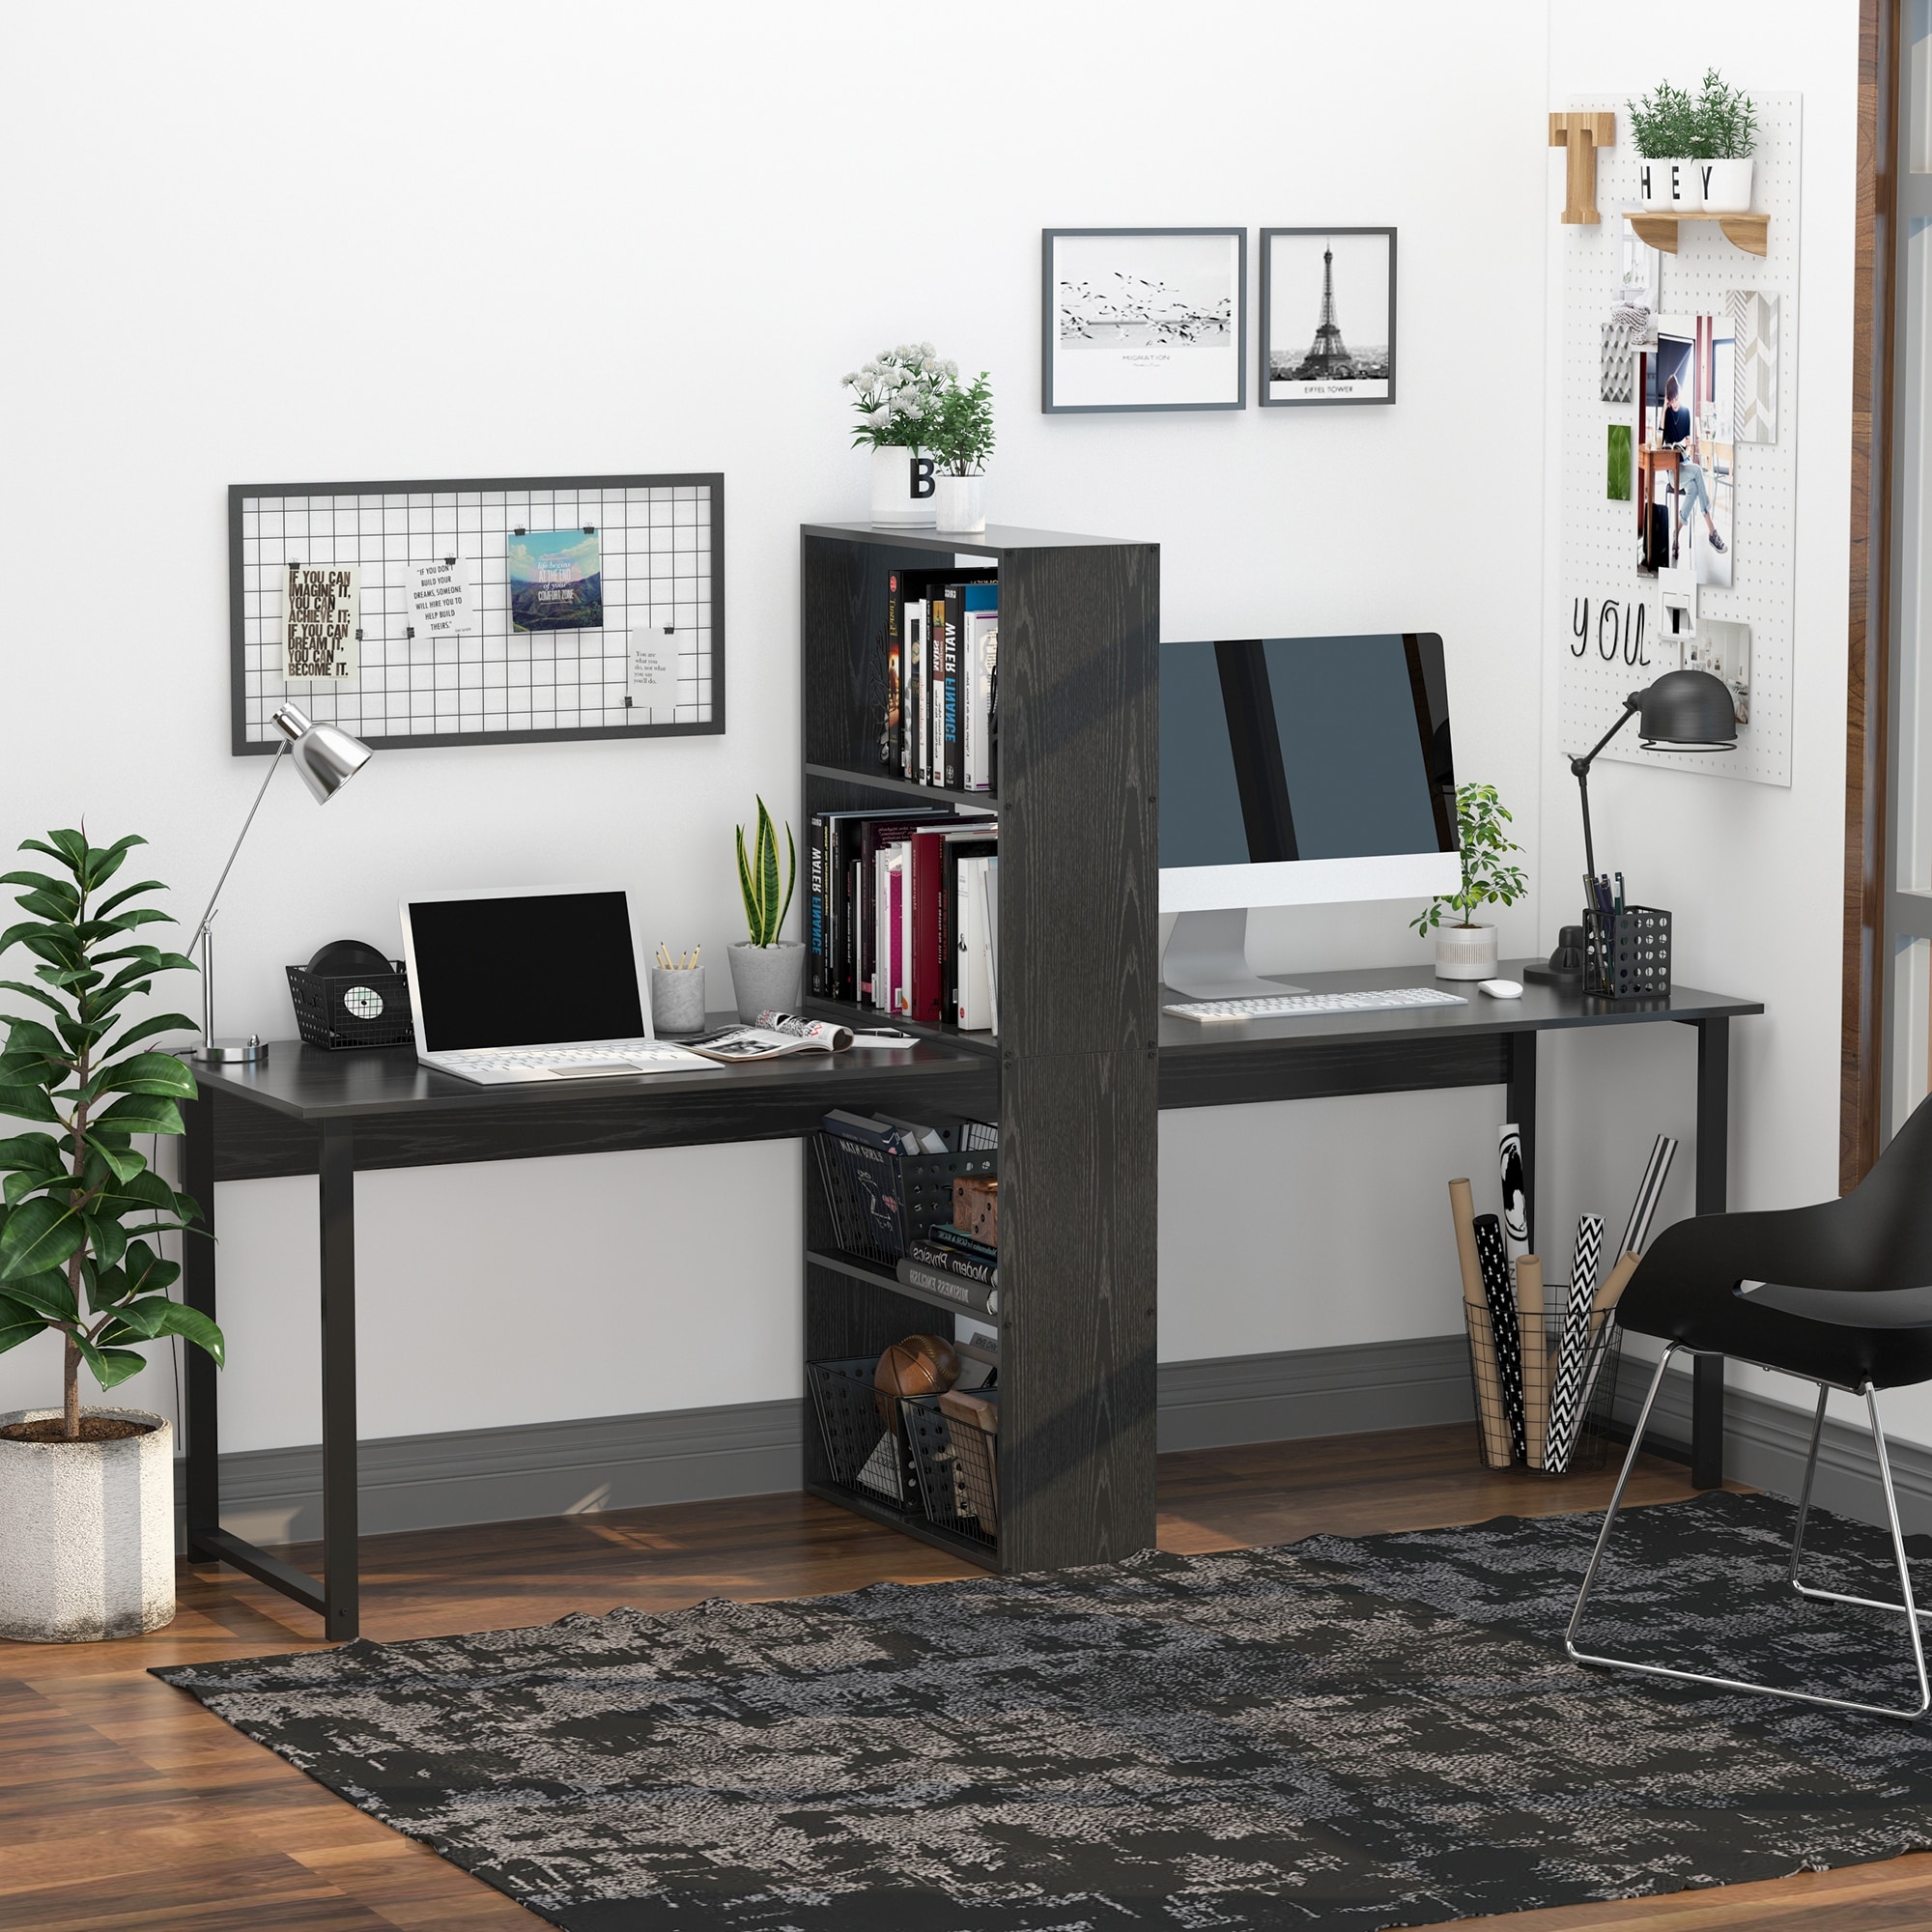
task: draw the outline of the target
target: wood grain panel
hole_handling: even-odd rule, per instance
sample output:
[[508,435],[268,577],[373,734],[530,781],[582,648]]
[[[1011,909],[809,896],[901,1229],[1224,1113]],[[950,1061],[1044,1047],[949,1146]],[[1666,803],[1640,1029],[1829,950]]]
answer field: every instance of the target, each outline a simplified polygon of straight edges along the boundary
[[1010,1572],[1113,1560],[1151,1545],[1154,1526],[1156,1226],[1156,1065],[1151,1046],[1109,1054],[1019,1057],[1009,1065],[1002,1145],[1001,1252],[1006,1297],[1002,1407],[1003,1567]]
[[1025,553],[1003,560],[1001,595],[1001,1014],[1004,1045],[1014,1054],[1118,1051],[1153,1040],[1157,991],[1158,552],[1155,546],[1122,545],[1112,549]]
[[1237,1051],[1206,1039],[1193,1048],[1162,1046],[1159,1059],[1159,1105],[1165,1109],[1505,1083],[1509,1075],[1510,1034],[1447,1035],[1404,1034],[1328,1041],[1302,1039],[1239,1043]]

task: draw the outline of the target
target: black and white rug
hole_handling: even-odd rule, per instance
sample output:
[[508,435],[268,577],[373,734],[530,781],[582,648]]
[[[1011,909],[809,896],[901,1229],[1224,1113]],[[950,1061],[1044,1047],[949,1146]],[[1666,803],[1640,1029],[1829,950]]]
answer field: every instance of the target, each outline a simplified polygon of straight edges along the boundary
[[[1195,1557],[1149,1553],[1119,1566],[750,1605],[716,1600],[678,1614],[579,1616],[543,1628],[156,1671],[340,1795],[572,1932],[1070,1932],[1394,1925],[1723,1884],[1885,1858],[1932,1845],[1932,1729],[1576,1668],[1559,1642],[1597,1518],[1575,1516]],[[1715,1494],[1623,1519],[1591,1635],[1610,1647],[1899,1700],[1907,1679],[1900,1618],[1804,1604],[1783,1583],[1791,1507],[1771,1497]],[[1824,1575],[1889,1596],[1877,1532],[1824,1517],[1815,1531]]]

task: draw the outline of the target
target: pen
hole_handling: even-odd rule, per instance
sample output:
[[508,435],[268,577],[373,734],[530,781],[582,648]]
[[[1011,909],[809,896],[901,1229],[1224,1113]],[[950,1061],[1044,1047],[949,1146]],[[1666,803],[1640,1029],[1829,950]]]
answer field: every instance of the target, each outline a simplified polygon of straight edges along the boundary
[[1615,875],[1615,890],[1613,905],[1614,911],[1620,914],[1625,910],[1625,887],[1623,874],[1619,870]]

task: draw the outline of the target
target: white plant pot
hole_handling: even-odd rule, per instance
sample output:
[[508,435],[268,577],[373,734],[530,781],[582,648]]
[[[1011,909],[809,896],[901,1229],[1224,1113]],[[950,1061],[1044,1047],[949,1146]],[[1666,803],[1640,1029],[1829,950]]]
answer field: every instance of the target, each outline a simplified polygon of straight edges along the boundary
[[1497,929],[1492,925],[1462,926],[1444,923],[1436,928],[1435,974],[1439,979],[1458,980],[1478,980],[1496,977],[1498,957]]
[[986,522],[984,502],[984,477],[980,475],[965,476],[943,474],[937,478],[936,524],[940,530],[972,533],[983,532]]
[[780,941],[767,948],[754,947],[749,941],[731,943],[727,949],[738,1013],[742,1023],[753,1023],[760,1012],[769,1009],[796,1013],[801,998],[805,953],[803,941]]
[[[136,1409],[88,1408],[82,1413],[149,1425],[142,1435],[103,1442],[22,1441],[0,1435],[0,1638],[41,1642],[75,1642],[138,1634],[169,1624],[176,1613],[172,1429],[165,1417]],[[0,1414],[0,1425],[60,1416],[60,1409],[31,1409]]]
[[871,522],[874,526],[930,526],[934,523],[936,481],[934,459],[917,450],[900,447],[874,447],[871,456]]
[[1703,204],[1700,164],[1687,157],[1639,160],[1639,190],[1647,209],[1659,212],[1683,213],[1701,212]]
[[1752,156],[1737,159],[1721,159],[1698,163],[1704,188],[1704,205],[1706,212],[1729,213],[1746,213],[1750,211],[1754,164]]

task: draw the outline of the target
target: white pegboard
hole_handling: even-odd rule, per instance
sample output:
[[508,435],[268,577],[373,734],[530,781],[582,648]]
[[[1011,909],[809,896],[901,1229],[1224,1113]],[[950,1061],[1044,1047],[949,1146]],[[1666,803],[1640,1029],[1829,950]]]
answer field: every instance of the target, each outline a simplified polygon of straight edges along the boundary
[[[1629,762],[1670,765],[1771,784],[1790,784],[1797,416],[1794,404],[1799,328],[1801,95],[1754,94],[1759,119],[1752,209],[1769,216],[1768,252],[1763,258],[1735,247],[1713,221],[1681,221],[1678,253],[1662,255],[1661,314],[1723,313],[1727,290],[1759,289],[1780,298],[1776,441],[1734,447],[1731,587],[1700,586],[1698,615],[1750,626],[1749,721],[1729,753],[1642,752],[1634,723],[1601,755]],[[1638,161],[1623,101],[1578,98],[1571,107],[1618,111],[1617,145],[1599,153],[1597,197],[1602,222],[1561,227],[1562,275],[1559,604],[1565,619],[1589,601],[1589,636],[1566,634],[1559,720],[1565,753],[1584,752],[1612,724],[1628,696],[1676,662],[1676,646],[1662,643],[1658,581],[1637,572],[1636,503],[1605,496],[1606,428],[1612,422],[1636,423],[1635,406],[1601,401],[1601,328],[1614,306],[1627,208],[1639,207]],[[1647,665],[1633,660],[1634,623],[1618,623],[1619,646],[1606,662],[1600,640],[1604,601],[1644,609]]]
[[[270,753],[281,741],[270,719],[286,695],[312,716],[381,747],[715,732],[724,729],[722,477],[685,475],[236,487],[230,500],[234,751]],[[510,623],[505,540],[512,532],[586,528],[600,535],[603,627],[520,633]],[[287,565],[356,564],[361,577],[357,676],[335,683],[282,680],[280,632]],[[446,640],[409,635],[406,566],[454,557],[468,562],[473,625]],[[676,656],[676,704],[649,710],[626,703],[631,627],[648,626]]]

